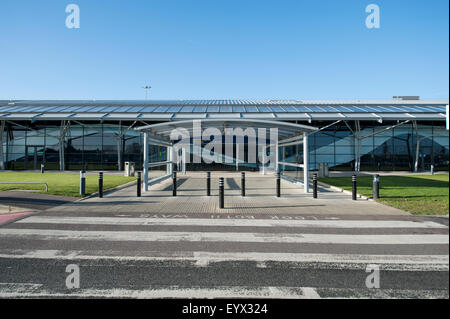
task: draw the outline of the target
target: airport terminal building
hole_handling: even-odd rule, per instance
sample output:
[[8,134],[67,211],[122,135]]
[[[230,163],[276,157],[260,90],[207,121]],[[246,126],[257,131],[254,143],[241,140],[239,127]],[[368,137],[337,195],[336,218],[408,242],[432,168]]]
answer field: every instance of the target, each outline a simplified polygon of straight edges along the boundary
[[[276,169],[295,178],[304,178],[303,170],[316,170],[323,162],[332,170],[410,171],[429,170],[432,164],[435,170],[449,170],[449,135],[446,125],[448,121],[448,101],[431,101],[421,100],[416,97],[395,97],[389,100],[349,101],[250,100],[156,100],[134,101],[56,101],[34,100],[0,101],[0,170],[38,170],[43,163],[47,170],[123,170],[125,162],[135,162],[137,169],[147,168],[152,176],[152,169],[159,174],[169,173],[168,163],[173,162],[170,153],[172,143],[167,132],[178,127],[188,128],[189,122],[200,121],[203,126],[230,127],[255,127],[278,128],[279,136],[276,142],[276,166],[268,167],[260,163],[248,163],[245,157],[247,153],[245,148],[243,157],[208,163],[178,163],[175,169],[192,170],[247,170]],[[191,146],[183,155],[185,159],[194,153]],[[202,140],[200,147],[209,141]]]

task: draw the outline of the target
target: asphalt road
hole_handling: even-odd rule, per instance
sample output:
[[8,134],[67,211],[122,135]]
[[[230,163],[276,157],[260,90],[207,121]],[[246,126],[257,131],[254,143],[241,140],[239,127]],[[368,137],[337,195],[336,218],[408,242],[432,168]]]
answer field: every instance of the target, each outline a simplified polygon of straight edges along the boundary
[[[55,209],[0,227],[0,297],[11,298],[81,297],[150,298],[387,298],[448,298],[448,221],[444,218],[428,218],[405,215],[396,216],[314,215],[301,215],[203,214],[144,214],[137,212],[59,212]],[[73,289],[66,288],[67,265],[76,265],[79,269],[80,287]],[[380,288],[367,289],[366,280],[371,273],[366,271],[367,265],[378,264]]]

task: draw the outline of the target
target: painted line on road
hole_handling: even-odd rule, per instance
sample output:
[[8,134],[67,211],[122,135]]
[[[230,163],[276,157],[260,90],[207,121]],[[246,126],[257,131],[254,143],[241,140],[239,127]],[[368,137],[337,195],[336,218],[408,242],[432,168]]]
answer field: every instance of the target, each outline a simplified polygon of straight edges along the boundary
[[73,291],[67,291],[67,293],[56,292],[52,292],[45,289],[36,292],[26,291],[11,292],[8,288],[5,292],[0,285],[0,298],[49,296],[54,297],[97,297],[120,298],[135,298],[139,299],[144,298],[148,299],[155,298],[181,298],[185,299],[200,298],[271,298],[294,299],[319,299],[320,297],[314,288],[308,287],[304,288],[288,287],[257,287],[253,288],[249,287],[230,286],[211,288],[190,288],[174,286],[162,288],[135,290],[127,289],[77,289]]
[[257,267],[269,267],[271,262],[287,263],[287,266],[297,268],[307,267],[311,264],[327,264],[331,268],[341,267],[347,269],[360,269],[368,264],[378,264],[383,266],[382,268],[388,270],[415,271],[449,271],[449,255],[377,255],[343,254],[305,253],[283,253],[227,252],[180,252],[174,253],[170,256],[162,256],[150,251],[138,253],[141,255],[124,255],[124,251],[86,251],[64,250],[3,250],[0,257],[4,259],[28,259],[61,260],[73,261],[78,260],[111,260],[137,262],[142,261],[164,261],[193,262],[185,266],[206,267],[213,263],[251,261],[257,262]]
[[124,217],[72,217],[34,216],[17,222],[18,223],[26,223],[31,224],[35,223],[58,224],[105,225],[168,225],[191,226],[269,226],[299,227],[342,228],[448,228],[448,226],[438,223],[430,221],[423,221],[417,222],[413,221],[377,220],[273,220],[251,219],[216,219],[194,218],[144,218],[138,217],[134,218]]
[[92,240],[117,241],[174,242],[249,242],[272,243],[304,243],[327,244],[369,244],[374,245],[381,244],[385,245],[416,244],[449,244],[449,236],[433,234],[417,235],[366,235],[354,234],[350,235],[336,234],[310,234],[276,233],[254,233],[220,232],[156,232],[124,231],[120,232],[114,231],[83,231],[61,230],[37,229],[17,229],[5,228],[0,230],[0,236],[5,238],[18,237],[22,239],[26,237],[33,237],[33,239],[54,240]]

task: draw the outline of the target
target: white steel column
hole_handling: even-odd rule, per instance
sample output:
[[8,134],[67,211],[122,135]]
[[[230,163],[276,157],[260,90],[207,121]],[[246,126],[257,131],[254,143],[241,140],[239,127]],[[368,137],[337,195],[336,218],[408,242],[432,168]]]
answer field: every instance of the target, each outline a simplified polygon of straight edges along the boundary
[[413,124],[415,129],[416,135],[416,151],[415,160],[414,171],[417,172],[418,172],[419,168],[419,164],[420,146],[420,140],[418,126],[416,121],[414,121]]
[[144,142],[143,149],[143,166],[144,174],[143,178],[144,192],[148,192],[148,187],[149,167],[149,141],[148,132],[144,132],[144,139],[143,144]]
[[[5,128],[5,121],[3,120],[1,121],[0,122],[0,170],[5,170],[4,154],[3,141],[3,132]],[[7,140],[6,138],[6,142],[7,144]]]
[[186,172],[186,168],[187,156],[186,146],[183,146],[182,151],[182,157],[181,162],[182,160],[182,171],[185,176]]
[[275,144],[275,162],[274,167],[275,173],[278,173],[279,171],[279,153],[278,138]]
[[171,175],[173,172],[172,173],[173,165],[173,148],[172,146],[168,146],[166,149],[166,158],[168,162],[166,166],[166,173],[167,175]]
[[306,132],[305,132],[303,136],[303,159],[304,187],[304,192],[307,193],[309,192],[309,159],[308,140],[308,136]]
[[239,144],[236,144],[236,171],[239,171]]

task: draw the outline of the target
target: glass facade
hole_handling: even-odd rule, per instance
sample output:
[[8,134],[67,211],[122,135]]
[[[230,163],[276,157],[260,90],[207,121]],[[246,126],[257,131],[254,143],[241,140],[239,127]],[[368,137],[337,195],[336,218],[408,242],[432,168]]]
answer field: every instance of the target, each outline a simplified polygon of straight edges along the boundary
[[[122,164],[128,161],[136,163],[136,169],[142,169],[142,138],[140,133],[134,130],[126,130],[125,126],[106,124],[70,124],[63,140],[64,146],[65,170],[118,170],[120,160]],[[40,165],[44,164],[47,170],[60,170],[60,145],[61,125],[42,125],[12,124],[8,123],[3,140],[5,168],[13,170],[27,170],[40,169]],[[151,163],[166,160],[166,147],[151,145],[149,149]]]
[[[418,122],[418,136],[415,127],[410,123],[388,129],[398,122],[379,124],[375,122],[361,122],[360,145],[361,170],[392,170],[413,171],[415,163],[417,139],[420,139],[419,158],[419,169],[428,170],[432,164],[436,170],[449,170],[449,135],[444,122]],[[136,169],[142,169],[143,149],[143,138],[139,132],[128,128],[132,123],[108,123],[79,122],[68,125],[63,141],[65,170],[118,170],[119,162],[123,163],[128,161],[136,163]],[[5,168],[13,170],[28,170],[39,169],[41,164],[45,164],[47,170],[60,170],[60,148],[61,122],[22,122],[7,122],[3,136],[3,149]],[[355,166],[357,140],[353,133],[355,124],[350,121],[348,126],[342,123],[308,136],[310,170],[317,170],[320,163],[327,163],[332,170],[353,170]],[[303,164],[303,145],[294,145],[279,148],[280,161],[297,164]],[[188,170],[235,169],[235,158],[229,164],[195,164],[191,162],[187,167]],[[149,145],[150,162],[166,161],[167,156],[165,147]],[[297,179],[302,179],[302,168],[284,165],[280,167],[285,174]],[[258,170],[260,166],[243,162],[239,164],[242,169]],[[163,175],[165,168],[162,166],[149,168]],[[317,123],[313,122],[312,126],[323,127],[331,123],[325,122]]]

